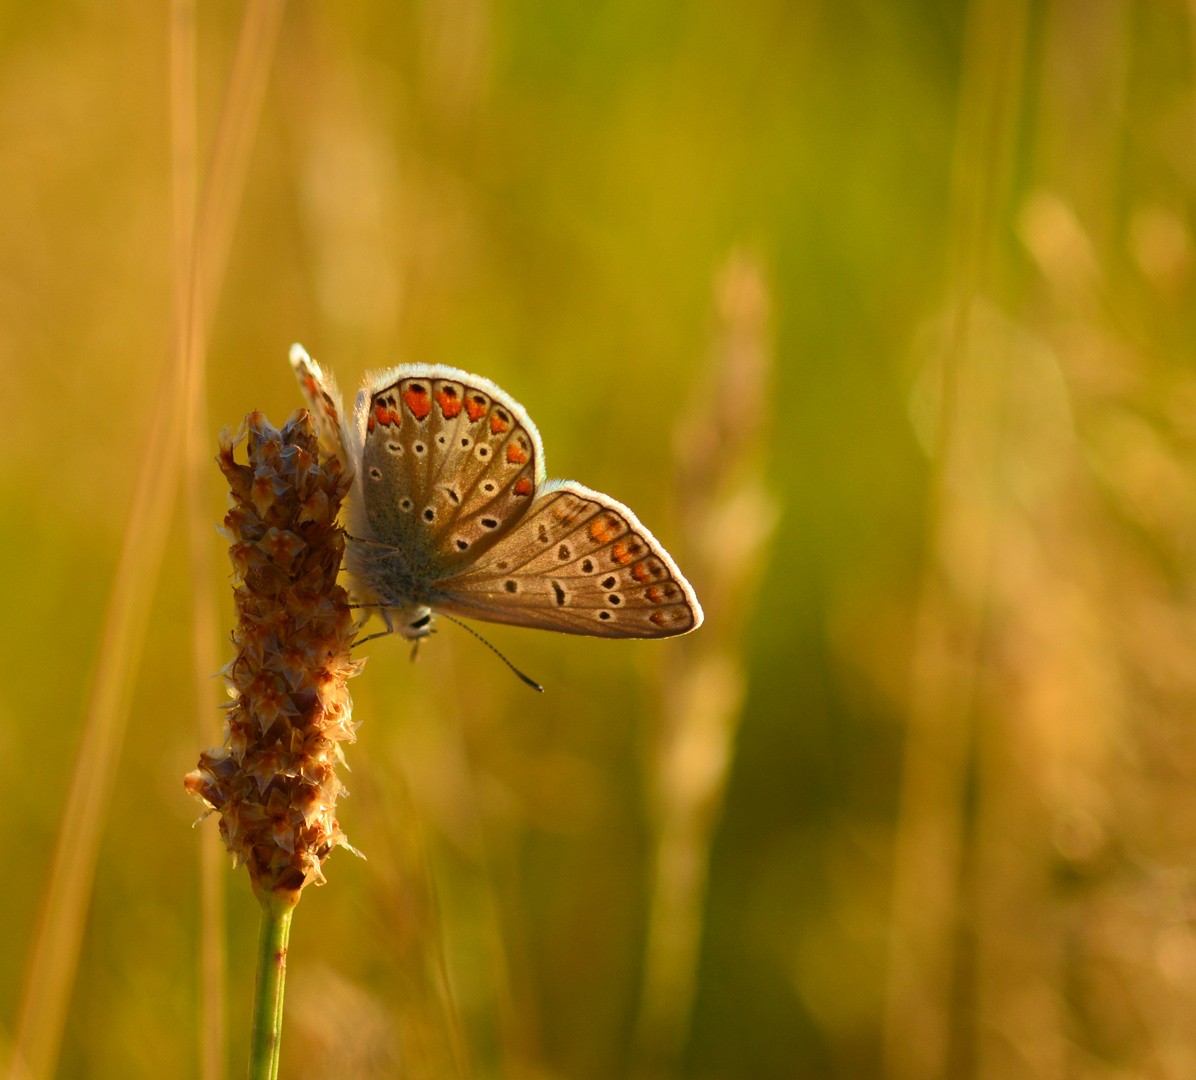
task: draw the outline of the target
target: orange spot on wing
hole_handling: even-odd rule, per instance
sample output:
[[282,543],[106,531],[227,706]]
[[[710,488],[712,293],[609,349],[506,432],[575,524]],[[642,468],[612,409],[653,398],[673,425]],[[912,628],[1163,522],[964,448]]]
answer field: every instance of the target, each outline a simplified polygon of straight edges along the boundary
[[401,422],[400,414],[395,409],[390,409],[388,412],[388,423],[395,426],[399,426]]
[[599,543],[605,543],[615,538],[619,532],[618,524],[613,518],[600,516],[591,523],[589,530],[591,537]]
[[649,617],[650,621],[660,628],[663,628],[665,623],[664,612],[653,611]]
[[512,464],[523,464],[527,462],[528,458],[527,453],[517,444],[512,442],[507,445],[506,456],[507,461]]
[[385,405],[380,404],[375,407],[375,417],[378,424],[387,425],[390,421],[390,413]]
[[661,603],[664,598],[660,589],[656,586],[651,586],[646,591],[645,595],[652,603]]
[[490,417],[490,429],[493,434],[499,434],[509,430],[509,424],[496,414]]
[[632,569],[632,574],[635,579],[642,583],[646,583],[652,579],[652,575],[644,562],[638,562]]
[[484,402],[480,402],[472,398],[468,398],[464,404],[465,409],[471,421],[476,422],[485,414],[487,407]]
[[376,424],[375,418],[372,414],[368,419],[367,430],[370,432],[374,431]]
[[523,477],[514,485],[514,491],[516,495],[525,496],[530,495],[532,491],[532,483],[527,477]]
[[417,419],[422,420],[427,416],[431,409],[431,402],[425,387],[413,386],[402,392],[402,398]]
[[447,419],[455,418],[461,411],[462,404],[455,391],[450,388],[440,390],[437,394],[436,398],[441,408],[443,416]]
[[622,541],[618,541],[612,548],[612,560],[620,565],[625,565],[633,560],[633,553],[629,550],[627,544]]

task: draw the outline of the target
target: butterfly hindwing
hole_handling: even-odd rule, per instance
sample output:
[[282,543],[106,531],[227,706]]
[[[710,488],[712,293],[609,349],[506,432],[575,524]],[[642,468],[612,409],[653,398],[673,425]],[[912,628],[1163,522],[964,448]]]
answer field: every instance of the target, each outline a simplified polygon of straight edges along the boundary
[[406,565],[420,576],[443,577],[472,562],[507,533],[528,510],[542,477],[542,453],[537,432],[520,406],[487,381],[450,368],[409,365],[375,376],[367,387],[362,472],[365,511],[375,538],[402,550]]
[[665,637],[685,633],[701,624],[703,615],[693,591],[665,550],[627,507],[604,495],[572,482],[549,484],[516,526],[459,575],[439,583],[429,601],[433,607],[459,616],[601,637]]

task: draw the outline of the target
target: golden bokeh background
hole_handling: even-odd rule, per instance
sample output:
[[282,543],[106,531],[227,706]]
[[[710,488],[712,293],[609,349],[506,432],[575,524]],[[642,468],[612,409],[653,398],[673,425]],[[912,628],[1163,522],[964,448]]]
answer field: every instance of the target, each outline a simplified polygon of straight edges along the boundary
[[227,659],[228,593],[215,432],[257,407],[279,424],[300,402],[286,352],[298,340],[352,393],[364,370],[410,361],[448,363],[492,378],[525,406],[543,434],[549,469],[625,500],[673,553],[707,605],[707,625],[680,642],[607,642],[495,627],[486,635],[548,690],[533,695],[467,634],[444,624],[413,665],[400,641],[378,640],[353,690],[360,727],[339,820],[367,862],[337,851],[295,915],[281,1075],[296,1078],[867,1078],[1184,1078],[1196,1075],[1196,395],[1192,209],[1196,186],[1196,5],[1176,0],[761,0],[590,4],[484,0],[6,3],[0,3],[0,386],[4,391],[3,648],[9,677],[0,717],[10,823],[0,898],[0,1067],[22,1077],[226,1077],[244,1068],[257,914],[244,872],[213,864],[215,822],[201,824],[180,783],[216,726],[217,668]]

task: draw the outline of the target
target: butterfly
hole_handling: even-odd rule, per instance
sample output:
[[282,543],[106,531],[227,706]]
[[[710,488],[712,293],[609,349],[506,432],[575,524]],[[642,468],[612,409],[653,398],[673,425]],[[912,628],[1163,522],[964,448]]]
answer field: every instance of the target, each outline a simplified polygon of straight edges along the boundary
[[296,343],[289,357],[322,438],[354,473],[348,501],[345,565],[358,605],[379,616],[389,631],[415,642],[431,633],[434,613],[607,638],[661,638],[687,633],[702,624],[703,612],[694,591],[667,552],[624,504],[572,481],[546,481],[541,436],[522,406],[488,379],[442,365],[409,364],[367,374],[349,419],[334,380]]

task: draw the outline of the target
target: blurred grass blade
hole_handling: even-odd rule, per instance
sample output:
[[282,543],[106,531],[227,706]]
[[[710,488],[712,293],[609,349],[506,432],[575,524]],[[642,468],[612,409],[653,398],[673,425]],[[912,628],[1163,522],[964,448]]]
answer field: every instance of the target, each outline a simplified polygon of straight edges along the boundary
[[170,369],[161,380],[146,441],[147,450],[130,513],[105,622],[77,760],[61,822],[42,914],[37,931],[17,1028],[13,1062],[13,1080],[41,1080],[53,1074],[89,902],[99,844],[126,724],[133,678],[144,641],[150,603],[163,554],[177,475],[177,454],[172,447],[177,388]]
[[[211,585],[213,578],[210,551],[212,532],[205,504],[208,456],[203,451],[208,429],[206,406],[204,349],[188,352],[198,334],[190,298],[195,272],[195,236],[197,193],[196,0],[173,0],[170,35],[171,65],[172,180],[174,216],[175,356],[185,358],[184,369],[192,372],[184,412],[186,427],[183,475],[192,589],[193,688],[199,745],[216,745],[220,735],[212,673],[218,666],[216,642],[218,627]],[[215,829],[197,830],[200,895],[197,996],[200,1080],[223,1080],[226,1074],[225,925],[224,903],[225,853]]]
[[44,1080],[54,1073],[91,895],[98,852],[128,717],[130,695],[145,637],[150,605],[162,561],[181,460],[179,432],[191,429],[186,408],[199,400],[205,323],[221,280],[284,5],[282,0],[262,0],[247,6],[195,236],[185,315],[178,323],[174,357],[163,369],[106,617],[78,755],[56,843],[45,900],[34,942],[17,1026],[12,1065],[13,1080]]
[[208,323],[204,305],[215,302],[222,279],[261,112],[286,0],[254,0],[247,7],[238,42],[196,226],[196,263],[192,289],[193,312],[189,321],[197,336],[191,348],[201,348]]
[[696,385],[675,436],[684,549],[677,554],[706,611],[706,624],[694,636],[678,642],[660,680],[658,745],[651,766],[651,817],[655,830],[655,870],[651,895],[641,1007],[636,1030],[636,1073],[643,1076],[672,1076],[687,1035],[695,985],[707,880],[710,836],[718,814],[738,728],[746,684],[743,633],[778,512],[776,502],[765,486],[763,447],[769,419],[768,401],[774,358],[769,332],[770,295],[758,261],[743,253],[733,253],[714,282],[720,327],[708,372]]
[[997,447],[1003,356],[976,336],[978,303],[995,285],[1001,226],[1009,220],[1008,201],[1023,80],[1027,12],[1025,1],[976,0],[969,7],[953,169],[951,258],[939,415],[927,535],[929,546],[916,623],[909,714],[896,841],[894,892],[883,1052],[885,1075],[892,1080],[939,1080],[954,1073],[951,1062],[967,1052],[959,1041],[966,1026],[955,1023],[966,782],[976,690],[977,663],[986,604],[992,536],[992,465]]

